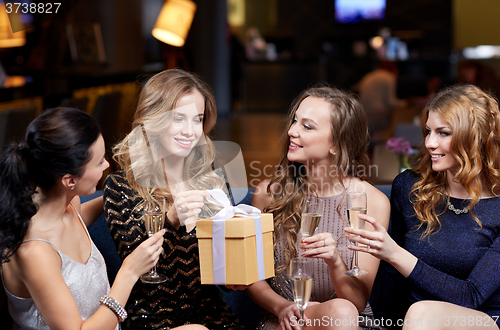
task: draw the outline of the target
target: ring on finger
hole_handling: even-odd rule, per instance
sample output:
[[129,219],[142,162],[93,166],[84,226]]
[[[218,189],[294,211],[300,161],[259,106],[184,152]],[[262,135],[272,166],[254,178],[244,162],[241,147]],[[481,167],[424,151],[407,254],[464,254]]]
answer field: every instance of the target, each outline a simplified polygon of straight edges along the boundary
[[368,243],[367,246],[369,250],[371,247],[371,243],[370,245],[371,241],[371,240],[368,239]]
[[188,211],[187,206],[186,204],[182,204],[179,208],[179,210],[183,212],[187,212]]

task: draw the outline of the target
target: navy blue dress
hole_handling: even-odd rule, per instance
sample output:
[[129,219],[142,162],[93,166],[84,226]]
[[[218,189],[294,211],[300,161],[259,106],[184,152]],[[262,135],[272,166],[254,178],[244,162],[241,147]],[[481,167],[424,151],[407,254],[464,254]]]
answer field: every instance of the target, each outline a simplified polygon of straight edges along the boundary
[[[473,207],[473,212],[482,223],[482,230],[469,213],[458,215],[447,209],[440,217],[441,229],[422,239],[421,235],[426,228],[417,229],[419,222],[410,199],[411,188],[418,178],[415,172],[407,170],[396,177],[393,183],[391,194],[391,206],[392,236],[396,242],[418,258],[418,262],[409,276],[405,278],[390,265],[384,262],[384,310],[382,316],[392,318],[394,323],[398,319],[403,319],[407,310],[412,303],[423,300],[434,300],[443,301],[482,311],[496,319],[500,314],[500,197],[482,199]],[[462,209],[469,203],[465,200],[450,197],[450,201],[456,209]],[[492,324],[492,320],[488,319],[482,322]],[[440,211],[447,205],[442,205]]]

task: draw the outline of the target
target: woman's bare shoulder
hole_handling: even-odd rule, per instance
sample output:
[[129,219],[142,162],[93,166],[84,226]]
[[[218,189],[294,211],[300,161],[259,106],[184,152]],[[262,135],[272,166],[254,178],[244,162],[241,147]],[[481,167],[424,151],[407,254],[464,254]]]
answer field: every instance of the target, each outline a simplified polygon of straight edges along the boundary
[[370,199],[375,199],[381,201],[388,200],[387,196],[381,191],[375,187],[375,186],[368,182],[360,179],[358,178],[353,178],[351,184],[350,191],[365,192]]
[[18,260],[30,262],[30,261],[41,260],[49,261],[50,260],[60,260],[57,250],[57,248],[47,241],[38,239],[24,242],[19,248],[16,252],[16,256]]
[[13,271],[23,278],[29,278],[31,274],[38,274],[43,270],[45,272],[60,272],[60,270],[62,263],[61,259],[55,247],[46,241],[34,240],[32,241],[24,242],[18,249],[9,262],[12,270]]

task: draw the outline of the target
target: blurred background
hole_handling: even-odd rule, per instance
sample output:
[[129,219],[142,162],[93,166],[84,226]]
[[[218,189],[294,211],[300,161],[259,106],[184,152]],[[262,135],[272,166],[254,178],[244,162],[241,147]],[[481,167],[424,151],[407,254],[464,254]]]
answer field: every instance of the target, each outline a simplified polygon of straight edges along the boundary
[[[285,115],[292,101],[302,90],[320,81],[360,94],[365,104],[376,104],[368,96],[369,75],[383,69],[388,86],[384,109],[375,109],[375,120],[367,107],[372,136],[370,151],[377,172],[369,175],[374,183],[390,183],[409,157],[386,149],[386,141],[392,137],[404,137],[415,149],[422,142],[419,115],[428,99],[441,88],[459,81],[474,83],[498,95],[500,70],[500,23],[496,17],[500,9],[500,2],[496,0],[177,0],[62,0],[58,13],[46,14],[48,2],[20,0],[15,2],[4,1],[0,8],[0,143],[3,148],[8,141],[22,138],[26,124],[45,109],[61,105],[77,107],[92,114],[101,122],[108,148],[129,132],[138,94],[148,78],[164,69],[178,67],[197,73],[212,86],[217,103],[219,118],[213,139],[236,141],[242,149],[250,187],[271,173],[271,167],[278,162]],[[38,12],[27,12],[14,15],[15,3],[38,6]]]

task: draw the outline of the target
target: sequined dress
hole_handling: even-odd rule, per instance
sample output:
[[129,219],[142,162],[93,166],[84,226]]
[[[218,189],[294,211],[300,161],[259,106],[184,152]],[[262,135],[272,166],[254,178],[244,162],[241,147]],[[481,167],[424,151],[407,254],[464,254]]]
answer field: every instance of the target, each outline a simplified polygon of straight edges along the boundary
[[[144,284],[139,279],[132,291],[126,307],[129,316],[122,325],[122,329],[168,329],[187,324],[202,324],[211,329],[244,329],[222,298],[222,294],[216,286],[210,285],[201,285],[198,246],[195,229],[188,234],[183,226],[176,230],[167,221],[165,227],[167,231],[164,237],[163,252],[157,265],[157,271],[167,276],[167,282],[160,284]],[[105,182],[103,190],[106,219],[117,250],[122,259],[128,256],[148,236],[142,219],[142,208],[138,206],[142,200],[132,188],[124,176],[124,172],[115,172],[108,176]]]
[[[51,242],[41,239],[31,239],[23,241],[23,243],[29,241],[40,241],[48,243],[56,250],[60,257],[62,262],[61,271],[63,277],[71,292],[83,320],[87,319],[95,313],[100,306],[99,300],[103,295],[108,293],[110,289],[104,259],[86,231],[91,244],[91,253],[88,261],[84,264],[75,261],[60,251]],[[9,300],[9,311],[16,325],[18,330],[51,330],[48,326],[32,298],[24,298],[18,297],[10,293],[4,286],[7,295]],[[78,217],[86,230],[86,227],[78,212]],[[121,329],[118,323],[115,330]]]
[[[329,232],[337,242],[337,247],[342,258],[349,268],[352,263],[353,253],[347,247],[350,241],[345,238],[344,230],[346,223],[339,215],[337,211],[337,207],[342,204],[339,211],[344,219],[347,219],[347,211],[346,202],[342,203],[342,194],[331,197],[322,197],[325,201],[325,206],[322,218],[318,227],[318,232]],[[329,276],[329,270],[327,264],[321,259],[313,258],[313,265],[314,272],[313,277],[313,284],[310,301],[324,302],[337,297]],[[293,301],[293,296],[291,280],[289,279],[287,269],[285,271],[268,280],[269,285],[276,293],[290,301]],[[268,330],[275,330],[279,323],[278,318],[273,314],[263,310],[260,321],[257,329]],[[285,243],[285,237],[281,232],[279,241],[275,248],[275,264],[278,265],[285,263],[285,255],[284,251]],[[361,314],[372,318],[372,311],[368,304],[367,307]],[[296,247],[298,252],[300,250],[298,241]],[[364,326],[359,329],[366,329]],[[376,327],[372,329],[380,329]]]
[[[400,319],[404,316],[408,308],[412,303],[423,300],[433,300],[444,301],[482,311],[494,318],[500,316],[500,197],[481,199],[473,208],[473,213],[482,223],[481,230],[469,213],[457,214],[447,208],[439,217],[442,228],[427,238],[421,239],[421,235],[425,228],[416,229],[419,221],[414,215],[413,205],[410,201],[411,188],[418,178],[416,173],[407,170],[395,178],[391,194],[393,237],[396,242],[418,258],[418,262],[411,273],[406,279],[391,266],[387,265],[384,269],[384,309],[383,313],[385,318]],[[468,203],[465,199],[449,198],[455,209],[463,209]],[[442,204],[437,211],[438,215],[447,206]],[[483,324],[489,321],[492,326],[492,319],[481,319]]]

